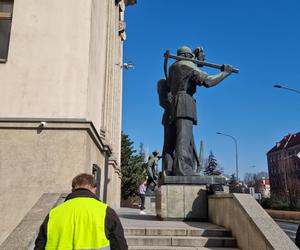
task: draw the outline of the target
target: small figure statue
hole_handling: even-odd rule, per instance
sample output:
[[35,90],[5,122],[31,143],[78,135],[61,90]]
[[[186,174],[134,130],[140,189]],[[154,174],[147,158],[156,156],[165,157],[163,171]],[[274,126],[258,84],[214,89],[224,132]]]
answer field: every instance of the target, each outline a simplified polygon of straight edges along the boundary
[[146,164],[147,183],[146,186],[147,186],[147,190],[146,192],[147,194],[152,193],[157,185],[158,176],[156,171],[159,159],[161,158],[160,154],[158,150],[157,150],[153,152],[151,156],[150,155],[148,161]]

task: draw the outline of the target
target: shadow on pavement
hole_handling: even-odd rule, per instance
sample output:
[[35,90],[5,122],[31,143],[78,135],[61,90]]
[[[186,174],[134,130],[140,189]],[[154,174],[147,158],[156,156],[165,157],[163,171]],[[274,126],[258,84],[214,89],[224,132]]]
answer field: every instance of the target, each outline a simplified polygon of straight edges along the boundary
[[156,216],[154,215],[147,215],[131,214],[119,214],[119,217],[122,218],[128,219],[141,220],[149,220],[156,221],[158,220]]

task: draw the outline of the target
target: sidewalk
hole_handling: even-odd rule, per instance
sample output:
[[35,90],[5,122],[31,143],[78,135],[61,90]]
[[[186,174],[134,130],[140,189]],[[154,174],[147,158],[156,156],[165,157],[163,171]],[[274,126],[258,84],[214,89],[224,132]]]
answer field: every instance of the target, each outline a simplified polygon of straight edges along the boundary
[[191,229],[204,229],[202,230],[210,229],[223,230],[226,228],[207,222],[194,222],[172,221],[162,221],[157,218],[155,214],[149,212],[145,215],[139,215],[140,209],[125,208],[121,208],[116,211],[120,218],[122,224],[124,228],[140,228],[138,227],[147,228],[166,228],[170,229],[174,228]]

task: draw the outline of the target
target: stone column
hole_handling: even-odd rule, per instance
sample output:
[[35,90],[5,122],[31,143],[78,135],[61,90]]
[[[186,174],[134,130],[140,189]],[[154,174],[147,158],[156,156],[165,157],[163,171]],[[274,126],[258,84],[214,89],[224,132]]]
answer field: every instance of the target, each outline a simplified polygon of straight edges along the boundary
[[102,111],[101,134],[105,139],[107,143],[111,144],[111,129],[110,131],[111,126],[112,118],[111,118],[113,110],[112,109],[113,96],[114,72],[115,63],[114,58],[114,53],[112,53],[114,50],[114,41],[115,35],[114,16],[115,15],[114,10],[115,6],[114,1],[107,0],[108,10],[108,22],[107,26],[108,28],[106,45],[105,76],[104,81],[103,102],[102,107],[103,107]]

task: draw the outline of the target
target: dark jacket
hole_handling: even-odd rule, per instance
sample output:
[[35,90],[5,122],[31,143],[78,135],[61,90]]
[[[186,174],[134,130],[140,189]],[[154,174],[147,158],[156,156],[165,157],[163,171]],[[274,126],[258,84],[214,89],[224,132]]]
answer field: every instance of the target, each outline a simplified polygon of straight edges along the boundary
[[300,225],[299,225],[297,230],[295,242],[296,246],[300,249]]
[[[106,237],[110,240],[110,244],[111,250],[128,250],[127,242],[124,236],[124,231],[121,223],[118,216],[112,208],[107,207],[106,213],[105,224],[105,231]],[[47,227],[49,219],[49,213],[45,219],[40,228],[39,234],[35,242],[35,250],[44,250],[46,245],[47,239]],[[76,198],[81,197],[86,197],[93,198],[99,200],[93,193],[86,189],[81,188],[76,190],[68,195],[65,201]]]

